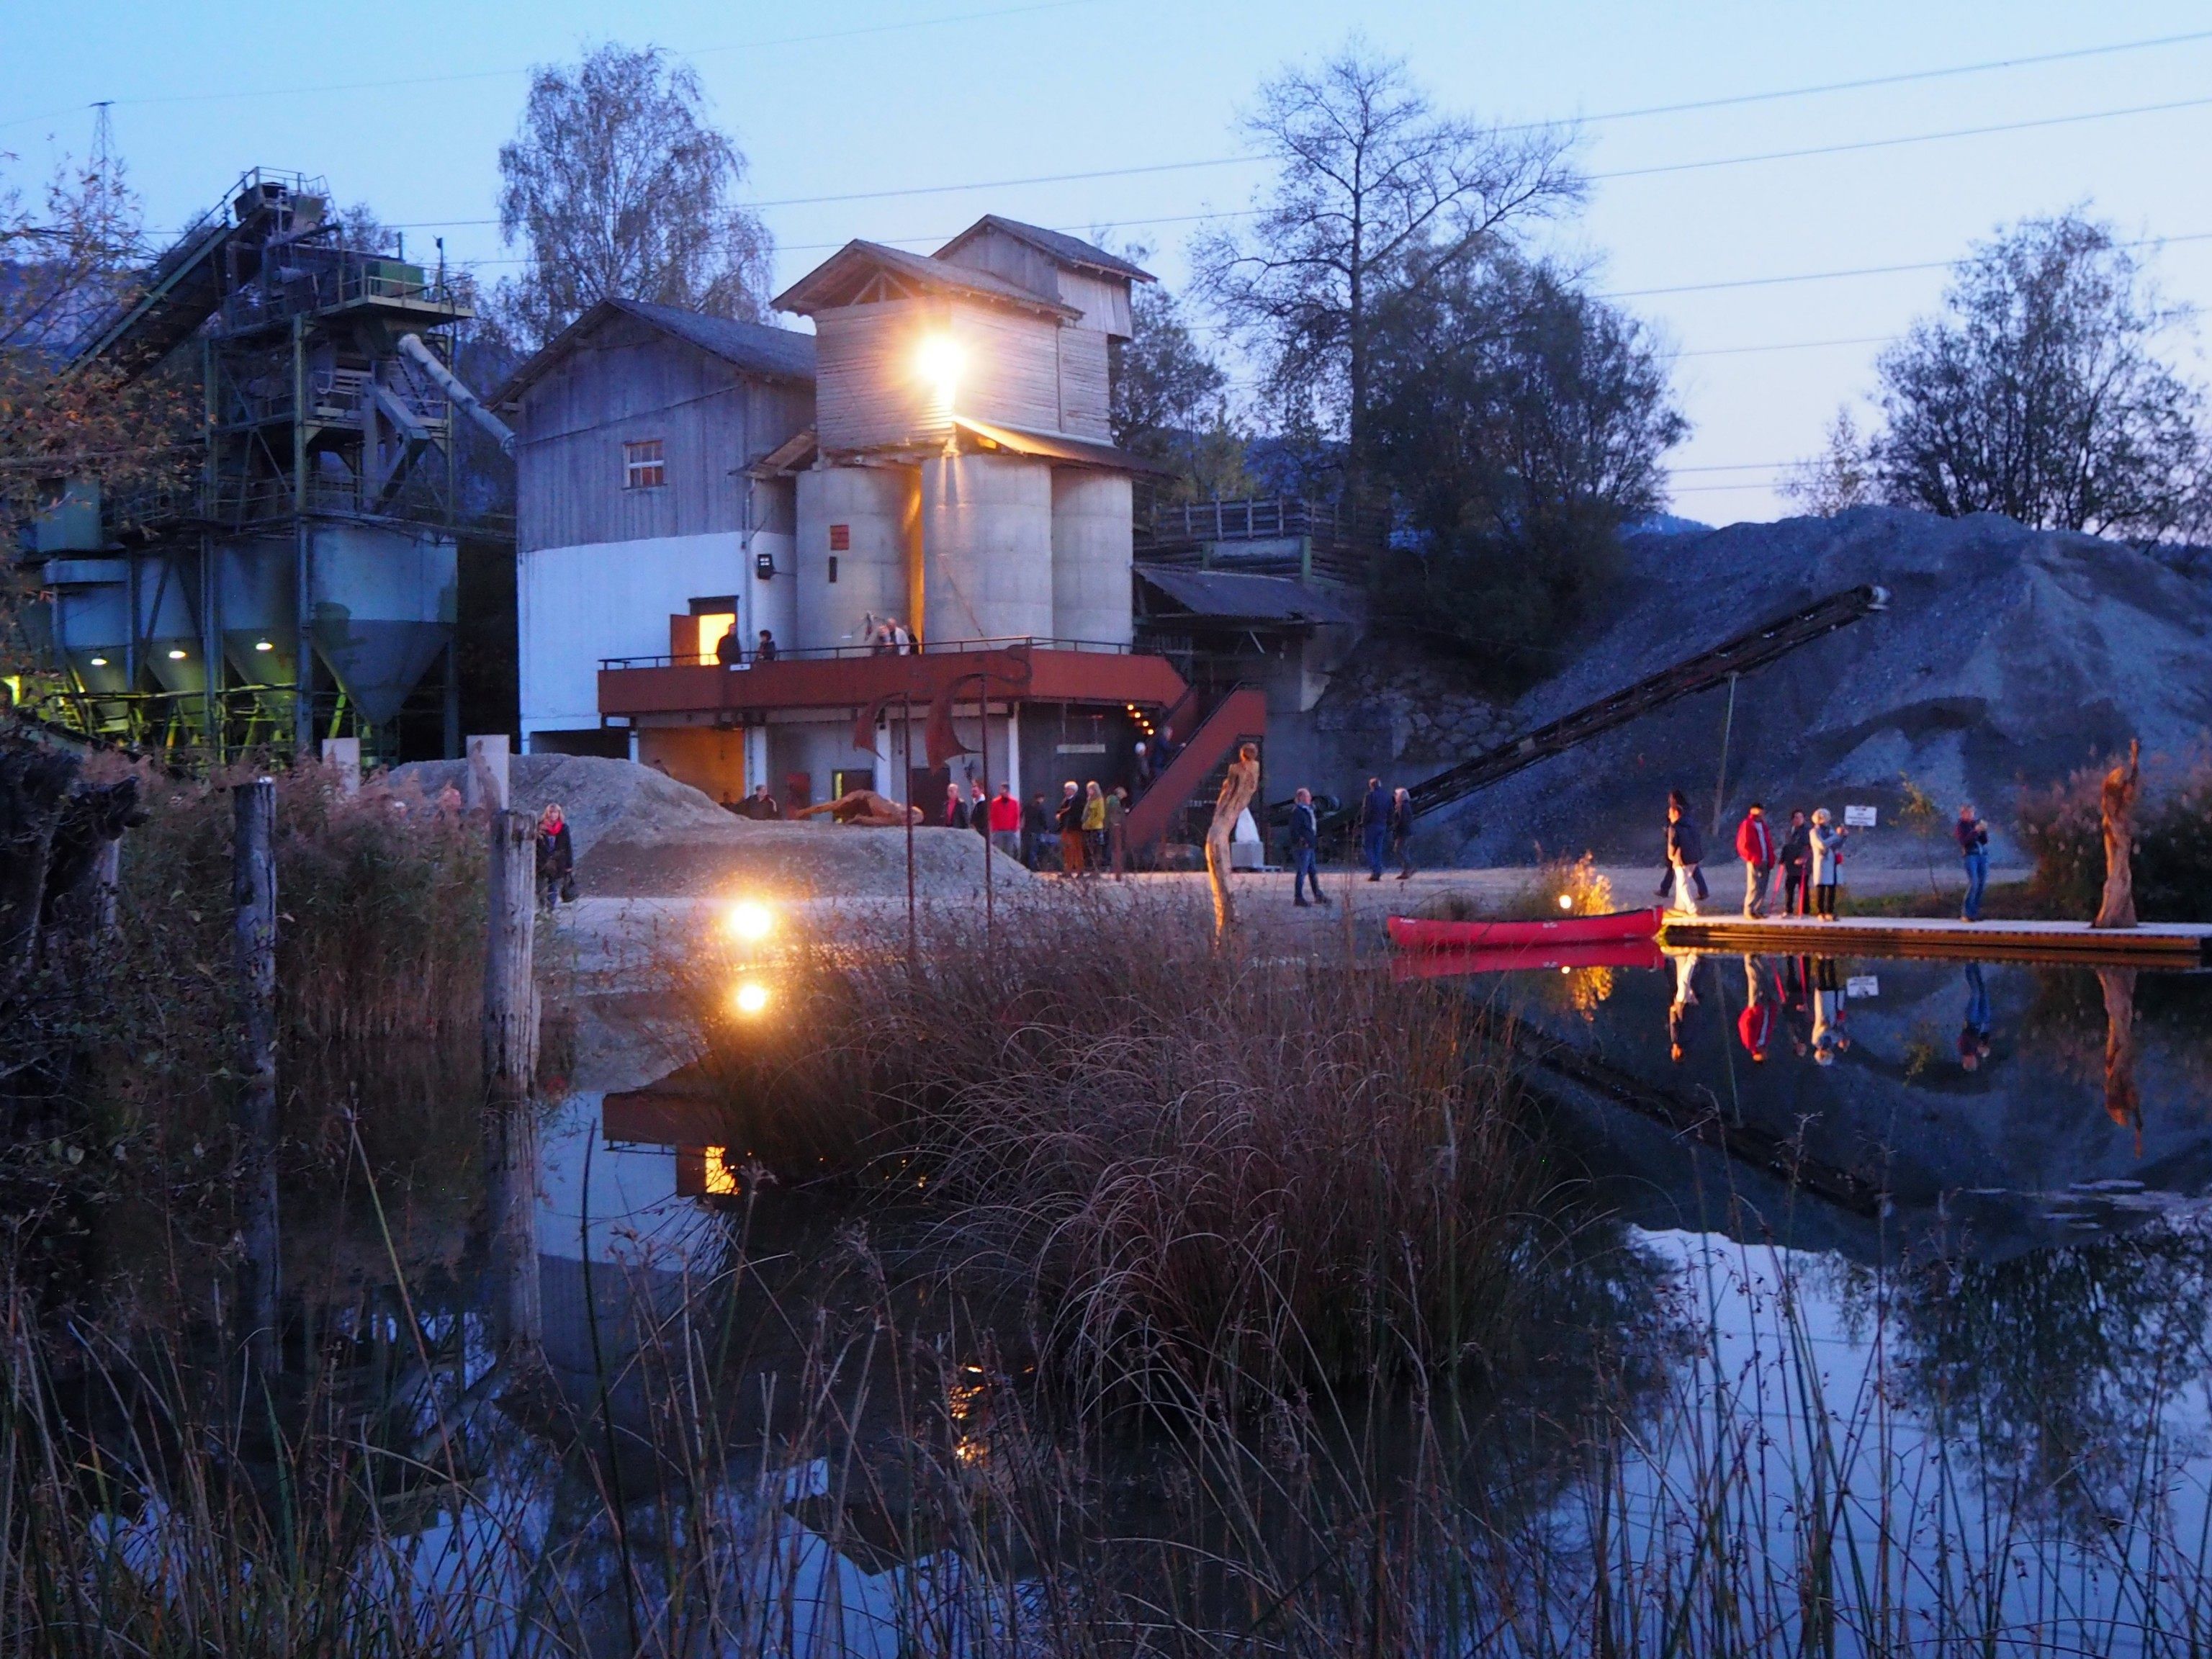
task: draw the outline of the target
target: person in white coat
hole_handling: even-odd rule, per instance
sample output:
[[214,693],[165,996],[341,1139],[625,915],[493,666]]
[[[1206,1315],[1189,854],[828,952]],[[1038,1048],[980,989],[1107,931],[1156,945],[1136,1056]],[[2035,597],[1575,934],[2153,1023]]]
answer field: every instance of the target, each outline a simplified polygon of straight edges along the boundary
[[1814,912],[1820,920],[1835,920],[1837,886],[1838,883],[1843,845],[1849,834],[1849,830],[1834,826],[1826,808],[1814,811],[1810,830],[1811,860],[1810,878],[1814,894]]

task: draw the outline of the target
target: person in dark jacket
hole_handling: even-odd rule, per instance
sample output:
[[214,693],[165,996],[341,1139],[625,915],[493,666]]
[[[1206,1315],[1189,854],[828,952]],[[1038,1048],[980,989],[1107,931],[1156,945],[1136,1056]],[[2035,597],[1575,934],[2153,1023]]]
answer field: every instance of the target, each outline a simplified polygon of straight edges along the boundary
[[1972,923],[1978,921],[1988,877],[1989,861],[1989,830],[1985,822],[1978,817],[1972,803],[1961,806],[1954,827],[1954,836],[1961,854],[1966,885],[1960,919]]
[[537,829],[536,867],[542,905],[548,909],[553,909],[568,893],[574,866],[571,837],[562,809],[558,803],[549,803],[542,811]]
[[770,663],[777,660],[778,648],[770,629],[758,629],[757,647],[754,655],[757,663]]
[[1398,880],[1408,880],[1414,872],[1410,854],[1410,840],[1416,817],[1408,788],[1398,787],[1394,793],[1389,823],[1392,851],[1400,866]]
[[[1300,908],[1310,908],[1315,902],[1327,907],[1330,902],[1321,890],[1317,871],[1319,838],[1317,817],[1310,789],[1301,787],[1295,791],[1290,821],[1289,846],[1294,876],[1294,903]],[[1310,901],[1303,895],[1309,885],[1313,895]]]
[[725,630],[716,641],[714,649],[714,657],[719,665],[726,669],[735,669],[742,665],[743,655],[742,646],[733,628]]
[[989,804],[982,783],[978,781],[971,782],[967,806],[968,826],[981,836],[988,839],[989,833],[988,816]]
[[948,785],[948,794],[942,821],[945,827],[955,829],[965,829],[969,827],[969,810],[957,783]]
[[1698,914],[1698,903],[1708,893],[1701,874],[1702,841],[1688,813],[1686,801],[1677,793],[1669,801],[1668,811],[1667,854],[1668,868],[1674,888],[1673,905],[1693,917]]
[[1020,859],[1024,865],[1033,871],[1038,868],[1047,849],[1045,843],[1052,833],[1052,821],[1042,793],[1033,794],[1022,811],[1020,830]]
[[1380,883],[1389,832],[1392,796],[1378,777],[1370,777],[1363,800],[1361,814],[1363,848],[1371,882]]
[[1778,855],[1784,879],[1785,915],[1804,914],[1811,852],[1809,823],[1803,810],[1792,811],[1787,833],[1783,840]]

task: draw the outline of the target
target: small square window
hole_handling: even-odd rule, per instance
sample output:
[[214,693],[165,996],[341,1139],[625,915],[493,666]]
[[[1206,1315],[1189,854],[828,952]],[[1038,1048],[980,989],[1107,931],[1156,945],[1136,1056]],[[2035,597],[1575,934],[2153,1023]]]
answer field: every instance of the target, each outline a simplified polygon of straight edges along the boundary
[[661,488],[665,484],[665,443],[661,439],[626,442],[623,445],[624,465],[624,488],[629,489]]

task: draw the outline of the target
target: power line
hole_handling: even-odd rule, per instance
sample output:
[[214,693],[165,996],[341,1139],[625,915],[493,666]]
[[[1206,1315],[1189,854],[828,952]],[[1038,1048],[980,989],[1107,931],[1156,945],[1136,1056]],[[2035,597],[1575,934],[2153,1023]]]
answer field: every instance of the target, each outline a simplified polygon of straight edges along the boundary
[[[1635,289],[1603,291],[1594,297],[1613,300],[1666,295],[1950,269],[1959,261],[1948,259],[1705,282]],[[2212,240],[2212,231],[2142,238],[2114,244],[2123,248],[2174,245]]]
[[[125,107],[310,95],[346,91],[378,90],[510,78],[532,74],[535,65],[300,87],[243,89],[223,92],[155,94],[100,101]],[[1103,0],[1034,0],[1031,3],[804,34],[771,37],[683,49],[677,55],[692,57],[831,41],[1098,4]],[[0,130],[57,118],[94,106],[82,105],[0,122]]]

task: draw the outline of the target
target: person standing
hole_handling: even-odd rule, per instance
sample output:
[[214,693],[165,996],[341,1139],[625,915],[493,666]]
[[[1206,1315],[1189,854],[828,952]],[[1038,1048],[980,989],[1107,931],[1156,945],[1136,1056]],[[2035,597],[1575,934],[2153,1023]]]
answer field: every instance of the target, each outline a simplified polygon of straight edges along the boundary
[[743,653],[741,641],[738,638],[736,630],[732,628],[726,629],[717,639],[714,647],[714,653],[716,662],[726,670],[733,670],[742,665]]
[[1030,852],[1024,844],[1024,814],[1020,803],[1012,796],[1010,784],[1001,781],[998,793],[990,802],[988,811],[988,833],[996,852],[1026,865],[1030,862]]
[[1408,789],[1401,786],[1394,793],[1389,819],[1389,830],[1393,853],[1400,866],[1397,878],[1402,882],[1409,879],[1414,872],[1410,855],[1410,842],[1416,816]]
[[757,634],[757,643],[754,655],[757,663],[772,663],[777,659],[778,647],[770,629],[762,628]]
[[1133,744],[1132,765],[1133,793],[1141,793],[1151,781],[1151,755],[1146,743],[1140,739]]
[[1843,844],[1848,837],[1849,830],[1833,827],[1828,810],[1820,807],[1813,813],[1809,834],[1811,854],[1810,874],[1814,913],[1823,921],[1836,919],[1836,892],[1839,879]]
[[1961,919],[1971,923],[1978,921],[1988,877],[1989,856],[1988,852],[1989,835],[1987,823],[1978,817],[1972,803],[1962,805],[1953,833],[1961,854],[1966,886],[1962,905]]
[[1736,851],[1747,867],[1743,915],[1747,918],[1764,917],[1766,913],[1767,891],[1777,860],[1778,850],[1771,827],[1765,817],[1762,803],[1753,801],[1738,827],[1735,838]]
[[1126,815],[1128,805],[1128,793],[1125,785],[1117,784],[1106,793],[1104,801],[1104,834],[1107,861],[1117,879],[1125,879],[1127,872],[1127,859],[1126,833]]
[[573,898],[573,873],[574,863],[571,836],[561,805],[550,802],[542,811],[537,825],[536,869],[542,907],[550,911],[565,898]]
[[1078,784],[1071,779],[1064,783],[1063,796],[1054,817],[1058,836],[1063,876],[1079,876],[1084,870],[1083,818],[1084,799]]
[[1810,856],[1809,824],[1802,810],[1792,810],[1787,834],[1780,847],[1778,859],[1784,878],[1785,915],[1804,914],[1808,884],[1808,878]]
[[1092,872],[1104,868],[1106,850],[1106,810],[1103,794],[1098,781],[1092,780],[1087,781],[1082,803],[1081,819],[1085,866]]
[[1163,726],[1152,747],[1153,775],[1155,780],[1166,772],[1183,746],[1176,739],[1173,726]]
[[989,834],[988,816],[989,805],[983,786],[980,781],[971,782],[968,806],[968,826],[980,836],[988,838]]
[[1674,907],[1693,917],[1698,915],[1698,902],[1707,892],[1701,873],[1702,842],[1687,812],[1686,801],[1677,793],[1670,799],[1668,810],[1667,854],[1669,873],[1674,886]]
[[955,829],[965,829],[969,827],[969,811],[962,795],[959,787],[957,783],[948,785],[948,793],[942,822],[945,827]]
[[1044,845],[1052,835],[1052,821],[1042,793],[1033,795],[1023,809],[1021,817],[1021,861],[1033,872],[1037,869],[1045,854],[1051,849]]
[[[1327,907],[1330,902],[1322,892],[1318,878],[1317,865],[1319,842],[1318,822],[1310,788],[1296,789],[1290,818],[1289,847],[1294,875],[1294,904],[1299,908],[1310,908],[1316,903]],[[1310,901],[1304,895],[1310,886],[1312,896]]]
[[1370,871],[1369,880],[1376,884],[1381,881],[1389,830],[1392,796],[1378,777],[1370,777],[1363,801],[1361,817],[1364,853]]

